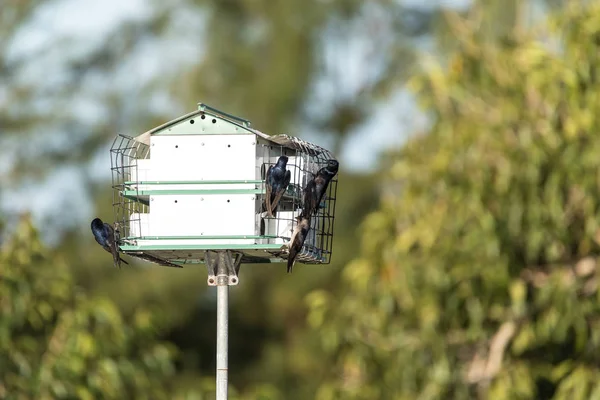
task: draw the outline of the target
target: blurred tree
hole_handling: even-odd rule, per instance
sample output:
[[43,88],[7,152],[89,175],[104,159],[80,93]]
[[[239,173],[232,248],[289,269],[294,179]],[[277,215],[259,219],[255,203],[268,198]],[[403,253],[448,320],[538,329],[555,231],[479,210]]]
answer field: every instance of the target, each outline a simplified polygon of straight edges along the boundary
[[600,4],[573,2],[549,22],[553,30],[537,29],[538,36],[515,29],[494,42],[472,22],[454,19],[452,24],[458,48],[451,58],[449,72],[430,64],[424,74],[412,83],[422,105],[434,120],[431,131],[413,138],[399,153],[389,172],[389,189],[378,210],[364,220],[361,255],[344,270],[344,293],[336,296],[318,290],[306,297],[311,310],[308,318],[332,364],[316,398],[390,399],[486,398],[501,399],[587,399],[600,397],[598,256],[600,252],[599,152],[600,104],[598,77],[600,70]]
[[[153,2],[151,11],[135,13],[100,40],[88,41],[79,47],[71,37],[62,37],[50,46],[40,46],[37,51],[21,53],[13,51],[20,35],[40,24],[39,15],[62,2],[10,1],[0,17],[0,93],[0,145],[3,149],[0,178],[4,190],[22,183],[22,177],[43,177],[65,166],[83,166],[119,131],[140,132],[169,119],[199,100],[252,120],[257,128],[273,134],[312,126],[319,134],[335,136],[335,149],[339,149],[344,139],[369,116],[380,101],[384,101],[412,72],[415,38],[422,39],[439,24],[442,9],[437,6],[423,8],[392,1],[357,2],[353,0],[268,2],[179,0],[175,2]],[[282,265],[242,267],[242,284],[232,291],[231,342],[232,381],[248,399],[260,396],[310,399],[330,367],[320,359],[320,334],[306,330],[306,307],[300,300],[315,286],[334,293],[343,288],[338,276],[342,265],[353,258],[359,242],[359,221],[373,208],[380,189],[377,177],[345,174],[342,164],[332,266],[303,266],[287,277]],[[156,311],[156,333],[174,343],[184,353],[176,364],[177,376],[172,377],[173,385],[209,390],[214,383],[214,303],[204,284],[205,271],[201,268],[176,271],[138,264],[120,271],[110,268],[110,257],[94,242],[87,226],[70,232],[57,249],[74,274],[73,280],[91,296],[110,297],[125,320],[134,320],[140,303]],[[91,180],[77,190],[90,192],[97,203],[96,214],[109,221],[112,214],[109,190],[91,185]],[[181,45],[192,41],[206,46],[192,69],[177,60],[176,55],[196,53]],[[55,224],[72,223],[74,209],[55,204]],[[160,58],[158,72],[145,82],[141,77],[156,58]],[[313,96],[323,82],[333,97]],[[369,50],[357,57],[356,41]],[[164,89],[171,84],[171,96],[165,96]],[[498,12],[513,10],[498,6]],[[505,19],[488,18],[489,23]],[[99,309],[108,307],[100,300]]]
[[75,287],[61,258],[44,248],[29,220],[23,220],[11,240],[3,245],[0,255],[0,397],[10,399],[37,398],[121,399],[128,398],[171,398],[169,380],[174,372],[172,346],[156,341],[155,319],[152,313],[138,309],[126,323],[114,304],[108,299],[88,297]]
[[77,38],[67,31],[47,29],[48,38],[55,41],[51,46],[45,45],[37,35],[42,29],[50,10],[62,7],[61,2],[32,0],[20,1],[9,0],[3,7],[0,28],[0,136],[4,154],[10,162],[2,165],[2,180],[5,188],[25,178],[44,177],[59,166],[85,163],[119,130],[129,126],[123,123],[136,107],[124,105],[134,90],[149,95],[153,92],[142,80],[134,79],[142,88],[122,84],[106,85],[105,80],[117,77],[129,55],[134,54],[147,38],[163,33],[168,25],[169,8],[157,6],[150,12],[120,21],[114,28],[107,26],[107,34],[102,40],[88,41],[84,49]]

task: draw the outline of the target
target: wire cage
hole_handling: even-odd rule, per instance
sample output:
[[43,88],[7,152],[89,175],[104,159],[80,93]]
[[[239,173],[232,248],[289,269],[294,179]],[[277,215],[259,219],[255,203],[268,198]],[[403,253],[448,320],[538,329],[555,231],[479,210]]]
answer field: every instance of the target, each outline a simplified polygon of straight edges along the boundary
[[[125,254],[167,266],[180,266],[203,263],[206,250],[228,250],[241,254],[243,263],[283,262],[289,256],[287,247],[302,207],[303,190],[310,179],[334,157],[326,149],[300,139],[284,135],[270,136],[250,127],[249,121],[230,115],[200,103],[197,111],[187,114],[136,137],[118,134],[111,148],[111,162],[114,218],[120,248]],[[302,250],[297,256],[297,262],[308,264],[328,264],[331,260],[337,184],[337,175],[331,181],[318,210],[311,219],[311,227]],[[266,192],[266,171],[283,155],[288,157],[287,170],[291,171],[291,180],[277,207],[273,217],[268,217],[264,203]]]

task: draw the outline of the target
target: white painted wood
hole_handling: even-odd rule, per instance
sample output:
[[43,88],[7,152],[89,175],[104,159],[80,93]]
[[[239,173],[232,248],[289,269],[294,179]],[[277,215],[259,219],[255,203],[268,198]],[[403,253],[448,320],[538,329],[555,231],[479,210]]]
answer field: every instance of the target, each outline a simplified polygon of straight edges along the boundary
[[255,214],[255,200],[253,195],[245,194],[241,195],[163,195],[150,197],[150,236],[175,236],[256,235],[254,218]]
[[150,215],[147,213],[132,213],[130,217],[130,228],[129,237],[139,237],[147,235],[150,230],[149,225],[149,219]]
[[285,238],[270,239],[267,243],[283,244],[288,242],[291,237],[293,229],[293,225],[295,225],[295,219],[298,213],[299,212],[287,211],[279,211],[277,214],[277,218],[265,218],[265,234],[280,236]]

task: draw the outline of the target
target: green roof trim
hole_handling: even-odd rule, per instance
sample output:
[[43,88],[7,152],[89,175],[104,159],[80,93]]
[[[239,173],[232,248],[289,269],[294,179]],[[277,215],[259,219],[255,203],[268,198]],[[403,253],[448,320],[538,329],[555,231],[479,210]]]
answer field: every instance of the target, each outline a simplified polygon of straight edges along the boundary
[[[250,126],[250,121],[222,112],[212,107],[201,104],[198,109],[167,122],[150,130],[146,133],[152,135],[158,134],[159,135],[197,135],[201,134],[210,135],[228,135],[257,134]],[[211,121],[215,119],[215,124]]]

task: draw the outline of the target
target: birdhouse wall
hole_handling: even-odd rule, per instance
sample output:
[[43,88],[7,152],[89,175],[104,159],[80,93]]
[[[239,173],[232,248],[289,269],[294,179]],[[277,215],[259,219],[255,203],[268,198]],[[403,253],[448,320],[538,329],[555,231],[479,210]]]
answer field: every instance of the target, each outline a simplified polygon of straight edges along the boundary
[[[293,232],[295,218],[298,214],[298,211],[289,210],[291,211],[278,211],[277,218],[264,218],[265,229],[263,233],[273,236],[277,236],[277,238],[261,239],[261,243],[283,244],[287,243]],[[263,214],[258,214],[257,216],[259,225]],[[283,238],[289,238],[287,240]]]
[[[242,134],[238,135],[158,135],[151,138],[150,160],[139,160],[136,177],[138,182],[137,190],[159,189],[162,193],[149,196],[150,213],[144,224],[136,224],[141,226],[140,236],[178,237],[193,236],[233,236],[255,235],[256,231],[255,214],[255,193],[221,193],[225,191],[255,189],[255,184],[227,184],[222,181],[232,181],[255,180],[255,152],[256,140],[254,135]],[[201,240],[197,242],[186,240],[185,244],[211,244],[209,240]],[[145,185],[143,180],[152,182],[161,181],[161,185]],[[252,240],[235,240],[234,243],[252,243]],[[160,242],[165,245],[182,243],[174,239],[172,243]],[[232,241],[214,239],[219,243],[226,244]],[[212,184],[203,182],[216,182]]]
[[[152,165],[151,180],[168,181],[214,181],[237,180],[255,180],[255,148],[256,140],[254,135],[241,134],[243,135],[182,135],[152,136],[151,141],[150,158]],[[227,186],[203,186],[203,188],[227,189]]]
[[248,194],[222,195],[216,194],[214,195],[170,195],[150,196],[150,203],[149,236],[228,236],[255,235],[254,210],[254,195]]
[[[152,171],[150,159],[140,159],[135,161],[135,165],[130,169],[130,181],[134,183],[147,181],[151,181],[151,171]],[[142,190],[143,185],[137,185],[135,184],[131,187],[140,190]]]
[[137,213],[135,212],[130,215],[130,227],[129,236],[136,237],[141,237],[145,235],[149,232],[149,213]]

